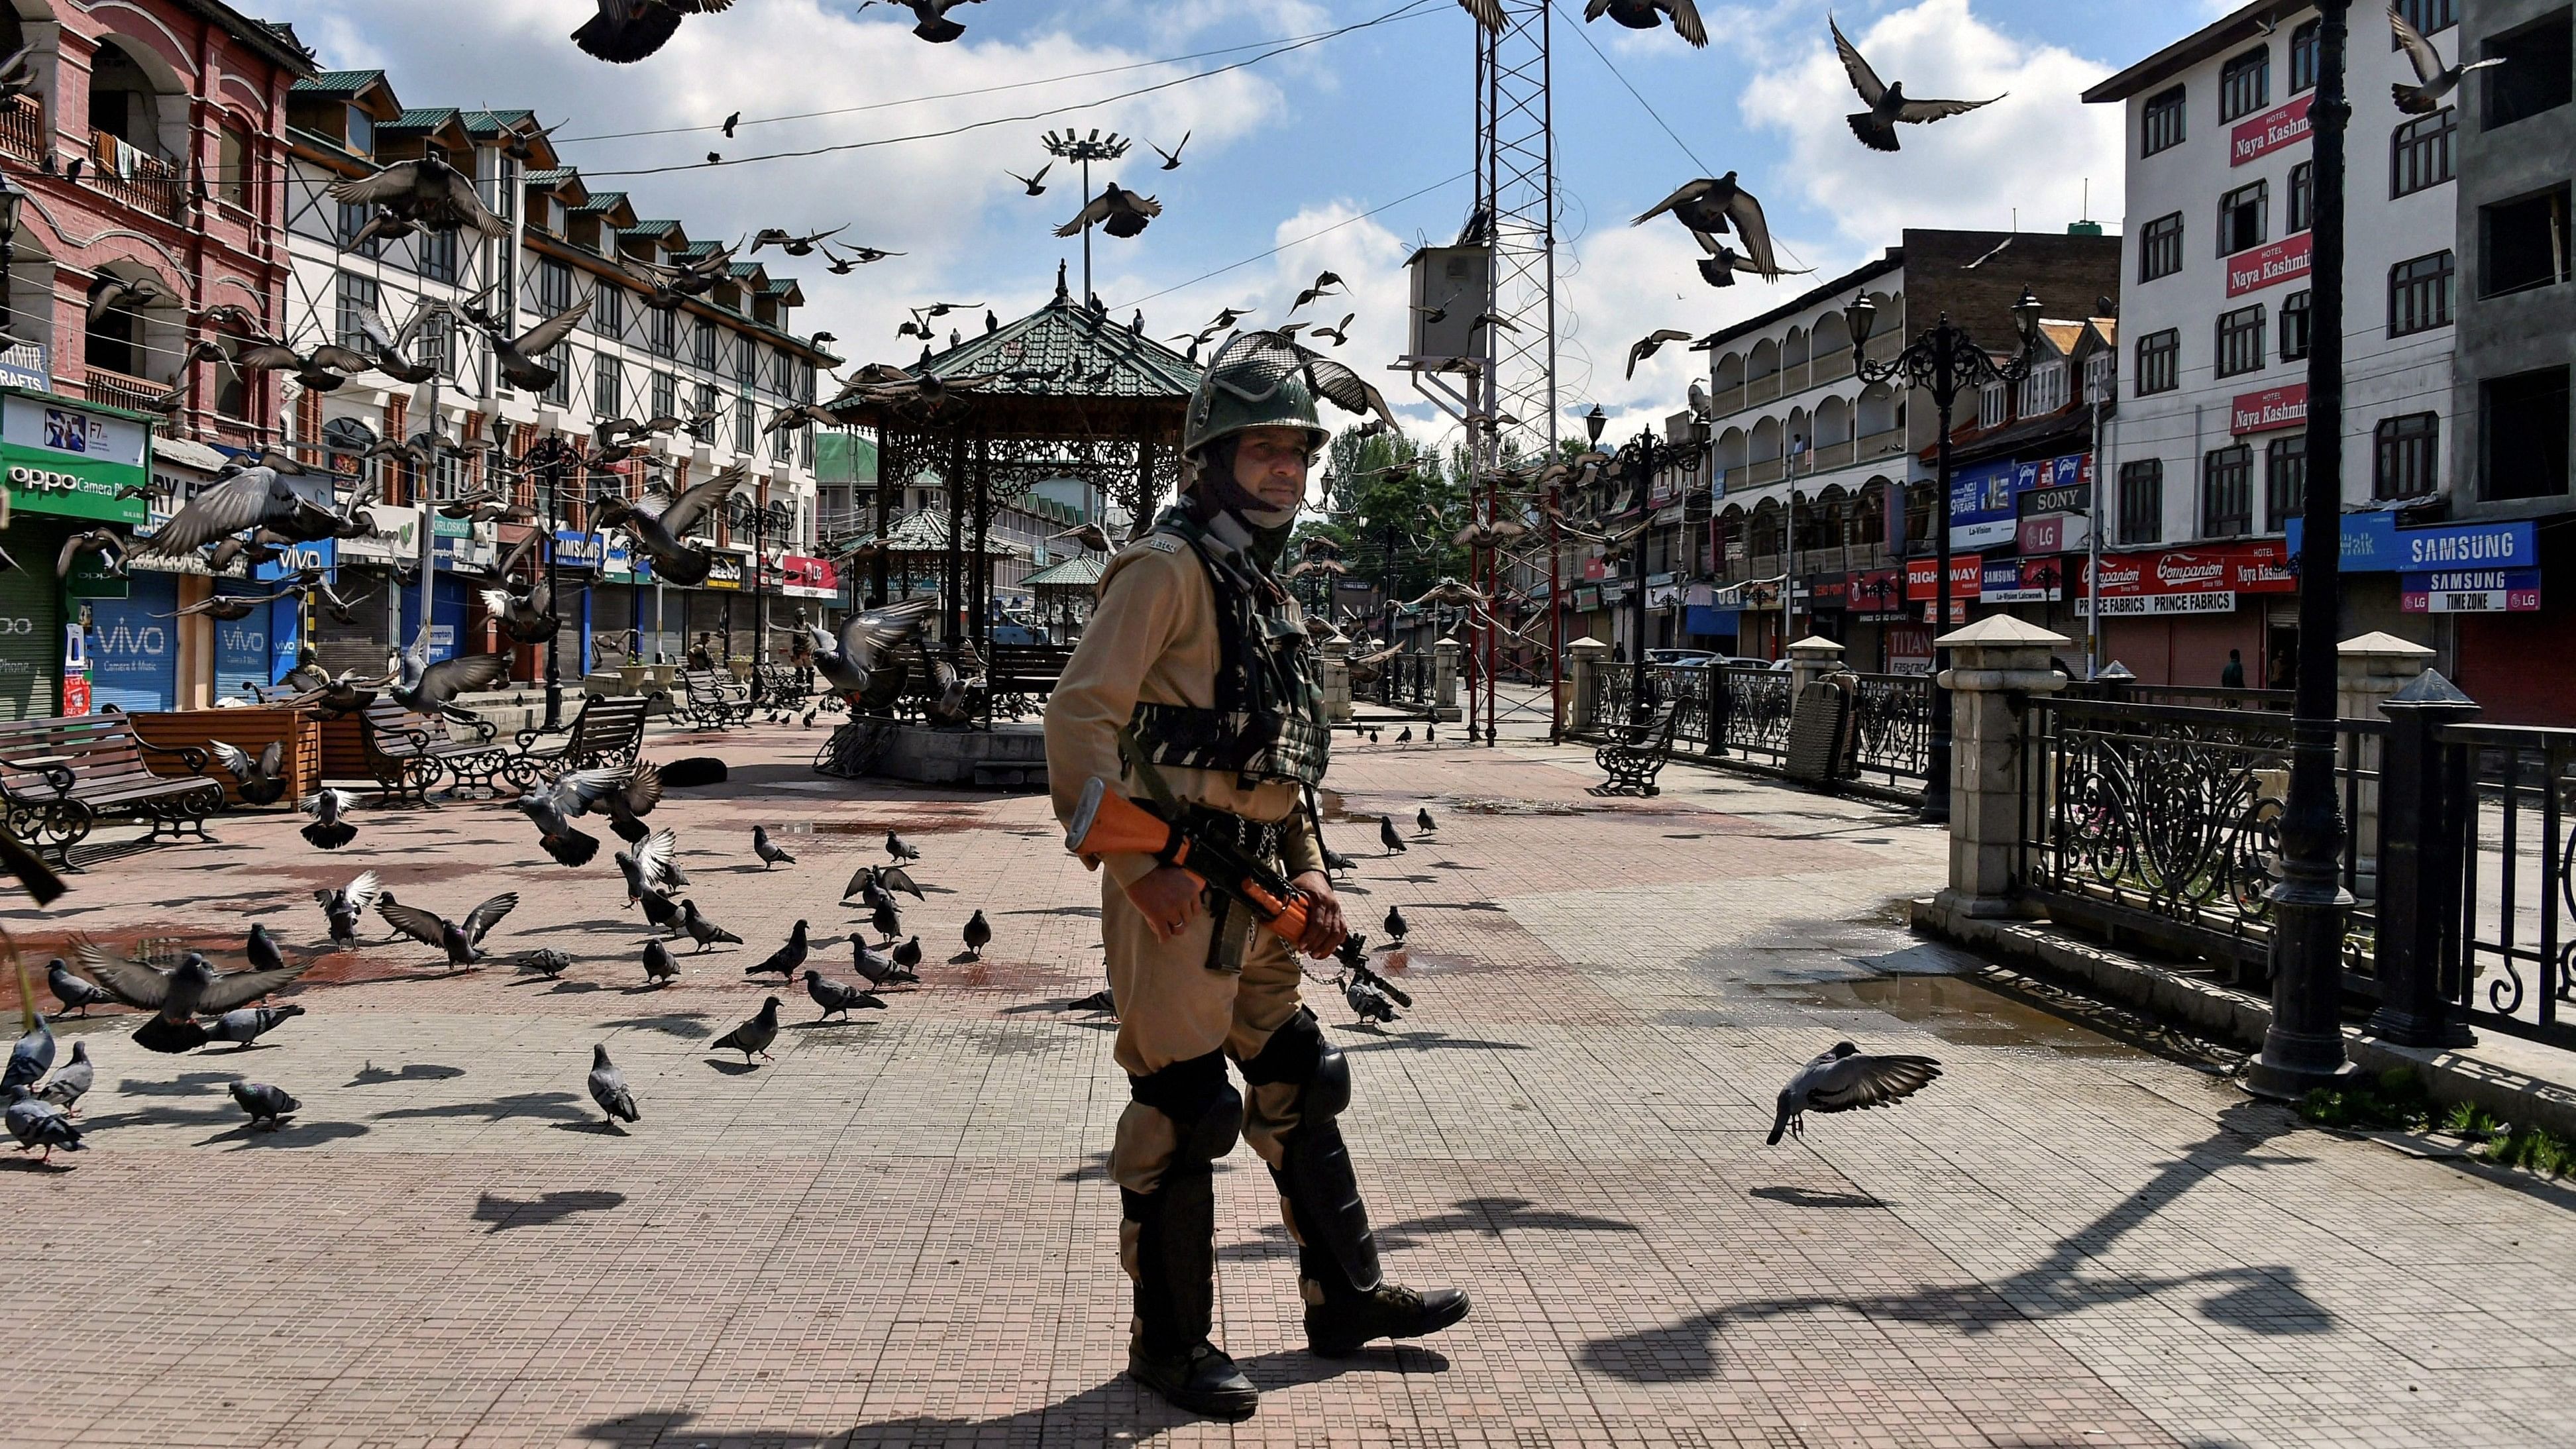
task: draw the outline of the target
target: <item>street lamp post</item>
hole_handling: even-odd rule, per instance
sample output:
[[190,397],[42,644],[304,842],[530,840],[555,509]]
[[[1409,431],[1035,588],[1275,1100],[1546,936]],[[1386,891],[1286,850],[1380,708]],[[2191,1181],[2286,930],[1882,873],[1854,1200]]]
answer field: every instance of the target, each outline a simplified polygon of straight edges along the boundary
[[[783,532],[788,521],[786,506],[776,499],[762,504],[736,494],[727,503],[731,528],[738,530],[747,528],[754,533],[754,549],[750,567],[755,610],[750,699],[756,704],[764,699],[764,689],[758,665],[767,647],[767,600],[764,583],[767,535],[775,527]],[[730,608],[726,610],[727,652],[730,658]]]
[[[1874,326],[1876,308],[1864,292],[1845,308],[1845,321],[1852,338],[1855,375],[1866,384],[1896,382],[1905,388],[1928,390],[1937,411],[1935,547],[1936,569],[1935,636],[1951,628],[1952,413],[1961,390],[1988,382],[2018,383],[2028,376],[2035,360],[2041,303],[2026,289],[2012,311],[2021,346],[2014,358],[1999,364],[1944,312],[1932,327],[1885,363],[1868,360],[1865,345]],[[1952,726],[1947,692],[1938,684],[1948,651],[1937,649],[1929,701],[1931,715],[1927,754],[1927,783],[1923,820],[1936,823],[1949,820]]]
[[[1091,165],[1094,160],[1112,161],[1123,157],[1132,147],[1132,141],[1113,132],[1106,135],[1094,128],[1087,136],[1078,138],[1069,131],[1061,134],[1049,132],[1042,140],[1049,155],[1078,162],[1082,168],[1084,212],[1087,216],[1092,198]],[[1091,241],[1091,223],[1086,219],[1081,230],[1084,266],[1083,306],[1089,308],[1093,295]]]
[[[1615,461],[1634,482],[1639,519],[1627,546],[1631,549],[1634,596],[1632,611],[1634,648],[1631,659],[1631,722],[1644,725],[1652,718],[1647,693],[1646,641],[1647,541],[1651,519],[1651,482],[1661,468],[1676,467],[1683,475],[1681,490],[1687,492],[1703,465],[1709,433],[1708,420],[1694,415],[1689,425],[1689,441],[1680,447],[1667,442],[1649,426],[1619,450]],[[1586,419],[1587,431],[1597,445],[1602,416],[1597,405]]]
[[[544,559],[549,609],[561,607],[558,565],[561,519],[560,500],[566,472],[580,461],[578,449],[558,434],[540,441],[522,458],[522,466],[538,471],[545,478],[547,495]],[[558,622],[557,637],[546,645],[544,684],[546,703],[544,728],[550,731],[562,727],[562,691],[558,661],[561,626]]]

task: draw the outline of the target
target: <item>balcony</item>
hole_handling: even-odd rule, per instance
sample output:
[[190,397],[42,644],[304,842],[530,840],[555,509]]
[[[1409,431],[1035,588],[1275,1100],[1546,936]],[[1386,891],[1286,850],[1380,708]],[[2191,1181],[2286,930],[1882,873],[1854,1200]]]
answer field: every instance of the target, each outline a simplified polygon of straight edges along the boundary
[[1763,377],[1750,380],[1746,386],[1746,401],[1748,405],[1765,403],[1780,397],[1782,388],[1782,375],[1776,371]]
[[108,197],[132,208],[175,221],[185,216],[186,187],[183,167],[149,154],[113,134],[95,133],[92,160],[85,182]]
[[1740,384],[1735,387],[1719,390],[1712,394],[1712,404],[1713,416],[1722,417],[1740,411],[1748,405],[1746,388]]
[[156,405],[170,385],[99,368],[86,368],[83,377],[83,395],[89,401],[151,414],[157,411]]
[[1749,464],[1744,469],[1742,487],[1754,487],[1778,481],[1785,476],[1785,459],[1774,458]]
[[20,94],[0,104],[0,153],[41,166],[51,150],[51,134],[39,97]]
[[1848,441],[1820,445],[1811,451],[1808,464],[1808,472],[1828,471],[1850,465],[1856,458],[1856,443]]
[[1898,427],[1860,437],[1854,446],[1856,450],[1855,462],[1863,462],[1904,453],[1907,449],[1907,437],[1905,428]]

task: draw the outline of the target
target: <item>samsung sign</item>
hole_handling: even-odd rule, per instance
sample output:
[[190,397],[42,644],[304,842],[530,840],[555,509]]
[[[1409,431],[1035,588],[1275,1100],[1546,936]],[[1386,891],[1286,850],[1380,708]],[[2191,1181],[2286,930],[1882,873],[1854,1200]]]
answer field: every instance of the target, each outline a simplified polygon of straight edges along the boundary
[[[2521,569],[2538,567],[2535,523],[2528,521],[2415,528],[2397,528],[2392,512],[2370,512],[2341,516],[2340,567],[2343,572],[2425,572],[2460,569]],[[2303,534],[2302,519],[2288,519],[2286,543],[2293,557],[2299,551]]]

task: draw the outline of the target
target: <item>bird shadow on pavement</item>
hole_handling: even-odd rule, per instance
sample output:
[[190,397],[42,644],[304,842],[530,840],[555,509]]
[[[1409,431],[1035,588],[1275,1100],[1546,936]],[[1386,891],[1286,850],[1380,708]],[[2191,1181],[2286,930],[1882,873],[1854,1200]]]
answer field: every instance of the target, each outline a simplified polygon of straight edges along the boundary
[[573,1190],[547,1193],[524,1202],[485,1192],[479,1196],[470,1220],[490,1224],[493,1233],[515,1228],[549,1225],[563,1221],[576,1213],[606,1211],[622,1206],[627,1199],[624,1193],[602,1190]]
[[167,1081],[130,1078],[123,1080],[118,1087],[119,1094],[129,1096],[200,1096],[224,1089],[231,1082],[241,1080],[240,1074],[227,1072],[185,1072]]
[[731,1076],[741,1076],[750,1074],[759,1070],[759,1063],[731,1061],[720,1058],[710,1057],[704,1059],[707,1065],[723,1074]]
[[[2143,1299],[2199,1293],[2199,1314],[2214,1323],[2268,1337],[2322,1334],[2334,1330],[2334,1316],[2302,1290],[2295,1265],[2226,1265],[2162,1276],[2123,1268],[2088,1275],[2082,1270],[2125,1235],[2221,1172],[2304,1165],[2314,1159],[2256,1152],[2268,1141],[2298,1127],[2295,1119],[2271,1103],[2242,1102],[2223,1109],[2211,1136],[2183,1148],[2124,1198],[2051,1245],[2040,1262],[1993,1282],[1928,1284],[1905,1291],[1750,1299],[1691,1315],[1674,1324],[1592,1339],[1577,1354],[1584,1366],[1632,1383],[1688,1382],[1714,1378],[1726,1370],[1721,1342],[1730,1328],[1814,1315],[1822,1326],[1850,1316],[1926,1326],[1976,1336],[2032,1322]],[[1769,1353],[1763,1346],[1747,1344],[1747,1366]]]
[[574,931],[622,932],[631,929],[649,929],[646,925],[631,917],[614,917],[560,923],[523,928],[517,934],[553,934]]
[[255,1128],[245,1121],[232,1129],[204,1139],[192,1145],[202,1147],[228,1142],[236,1144],[235,1150],[254,1148],[292,1149],[320,1145],[328,1142],[367,1135],[372,1129],[360,1122],[311,1122],[291,1120],[275,1128]]
[[1525,1043],[1466,1037],[1453,1037],[1444,1032],[1433,1031],[1400,1033],[1385,1033],[1380,1031],[1373,1040],[1349,1045],[1344,1051],[1467,1049],[1502,1050],[1529,1050],[1529,1045]]
[[1837,1209],[1858,1208],[1884,1208],[1889,1205],[1875,1196],[1859,1193],[1819,1192],[1805,1187],[1791,1185],[1758,1187],[1749,1190],[1749,1196],[1796,1207]]
[[[1511,1232],[1642,1232],[1637,1225],[1627,1220],[1548,1208],[1519,1197],[1479,1197],[1459,1200],[1447,1211],[1378,1224],[1373,1233],[1381,1247],[1416,1246],[1436,1237],[1467,1233],[1498,1239]],[[1295,1246],[1283,1224],[1263,1224],[1256,1241],[1228,1243],[1218,1249],[1221,1258],[1267,1258],[1293,1255]]]
[[452,1079],[466,1075],[464,1068],[434,1063],[410,1063],[394,1069],[376,1068],[371,1062],[362,1066],[347,1085],[353,1087],[403,1081],[431,1081]]
[[[577,1440],[622,1449],[683,1443],[757,1443],[769,1449],[820,1449],[825,1446],[1078,1443],[1143,1442],[1186,1426],[1214,1422],[1170,1406],[1150,1391],[1121,1375],[1046,1405],[979,1419],[925,1414],[859,1424],[840,1432],[814,1433],[747,1425],[701,1425],[697,1410],[641,1411],[587,1424],[573,1431]],[[1365,1372],[1406,1375],[1447,1372],[1451,1364],[1445,1355],[1417,1344],[1374,1345],[1347,1359],[1324,1360],[1302,1350],[1279,1350],[1238,1360],[1239,1368],[1267,1394]]]
[[1028,915],[1097,918],[1102,914],[1100,907],[1093,905],[1061,905],[1056,907],[1034,908],[1024,908],[994,912],[993,914],[1013,916]]
[[701,1039],[713,1034],[711,1028],[704,1025],[709,1014],[696,1012],[677,1012],[651,1016],[624,1018],[597,1023],[600,1029],[608,1031],[630,1029],[654,1031],[685,1039]]
[[588,1118],[589,1112],[571,1093],[561,1090],[507,1095],[483,1100],[390,1109],[373,1114],[374,1120],[479,1118],[495,1123],[515,1117],[535,1117],[559,1120]]

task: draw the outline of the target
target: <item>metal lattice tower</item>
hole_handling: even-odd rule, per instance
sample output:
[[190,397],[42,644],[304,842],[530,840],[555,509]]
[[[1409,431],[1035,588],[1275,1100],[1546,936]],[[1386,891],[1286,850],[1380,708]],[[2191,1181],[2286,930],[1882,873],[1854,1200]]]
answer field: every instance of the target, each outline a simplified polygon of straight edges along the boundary
[[[1476,84],[1478,212],[1488,220],[1492,256],[1488,313],[1497,321],[1480,330],[1483,356],[1481,408],[1491,422],[1475,452],[1483,478],[1512,457],[1524,460],[1553,453],[1557,436],[1555,265],[1551,28],[1549,0],[1500,0],[1506,24],[1496,31],[1479,28]],[[1489,745],[1496,737],[1496,686],[1501,645],[1497,615],[1524,562],[1496,548],[1484,551],[1478,585],[1489,600],[1475,627],[1468,717],[1471,740],[1476,732],[1480,694],[1483,738]],[[1474,516],[1488,524],[1505,515],[1504,503],[1494,482],[1485,482]],[[1548,606],[1553,618],[1560,606],[1551,593]]]

